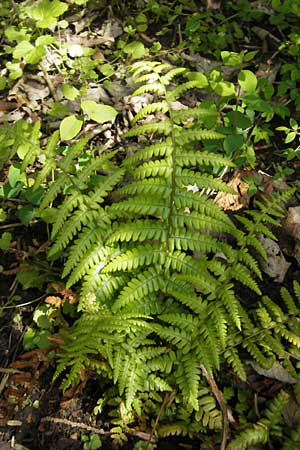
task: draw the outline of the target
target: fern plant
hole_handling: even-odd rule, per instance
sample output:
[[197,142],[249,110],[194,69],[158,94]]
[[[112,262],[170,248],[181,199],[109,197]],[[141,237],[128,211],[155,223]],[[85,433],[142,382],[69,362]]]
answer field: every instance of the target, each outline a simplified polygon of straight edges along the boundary
[[[257,201],[256,210],[238,218],[241,224],[238,228],[207,192],[234,192],[216,175],[222,167],[233,165],[219,152],[204,150],[202,142],[210,140],[221,143],[224,136],[213,129],[219,113],[200,104],[195,107],[178,109],[178,101],[186,92],[197,87],[197,80],[185,81],[186,69],[155,62],[144,61],[135,63],[130,72],[140,85],[133,95],[148,93],[154,96],[155,101],[141,109],[133,120],[133,127],[125,136],[127,140],[136,139],[139,148],[128,155],[119,167],[112,165],[113,153],[100,155],[78,174],[69,170],[78,154],[80,145],[71,149],[60,168],[61,173],[41,205],[43,209],[51,203],[71,175],[72,190],[58,209],[52,232],[54,244],[48,255],[54,259],[68,252],[63,275],[68,278],[68,288],[80,281],[80,309],[83,313],[66,337],[56,376],[68,368],[69,372],[63,384],[64,388],[80,379],[80,369],[91,366],[118,385],[120,395],[125,395],[126,407],[130,409],[140,393],[179,390],[183,406],[189,411],[198,411],[199,422],[217,426],[219,415],[210,418],[202,408],[203,391],[208,388],[200,367],[216,372],[225,358],[242,379],[246,376],[236,349],[236,337],[255,327],[236,290],[237,282],[261,295],[255,278],[261,276],[254,252],[265,258],[265,251],[257,237],[258,233],[273,236],[267,225],[275,223],[285,214],[280,202],[288,199],[289,192]],[[252,356],[262,362],[260,344],[246,347]],[[95,187],[91,187],[90,178],[96,171],[102,175],[101,182]]]

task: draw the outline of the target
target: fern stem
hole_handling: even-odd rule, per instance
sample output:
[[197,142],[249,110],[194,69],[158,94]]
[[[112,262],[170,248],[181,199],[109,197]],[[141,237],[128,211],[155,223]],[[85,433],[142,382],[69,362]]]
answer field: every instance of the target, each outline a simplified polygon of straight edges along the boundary
[[[220,450],[226,450],[229,432],[229,418],[228,409],[224,398],[222,393],[219,389],[216,383],[212,374],[201,364],[201,369],[210,386],[213,393],[219,405],[222,412],[223,422],[222,436],[222,440]],[[231,422],[236,423],[232,416]]]

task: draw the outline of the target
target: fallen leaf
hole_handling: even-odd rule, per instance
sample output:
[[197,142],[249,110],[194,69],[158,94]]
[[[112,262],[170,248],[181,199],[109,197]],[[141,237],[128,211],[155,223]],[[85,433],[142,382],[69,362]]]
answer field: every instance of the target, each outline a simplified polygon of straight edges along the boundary
[[273,240],[267,237],[261,235],[257,236],[265,249],[267,254],[267,259],[266,261],[259,257],[261,263],[261,267],[263,271],[277,282],[282,283],[289,268],[291,263],[287,262],[278,244]]

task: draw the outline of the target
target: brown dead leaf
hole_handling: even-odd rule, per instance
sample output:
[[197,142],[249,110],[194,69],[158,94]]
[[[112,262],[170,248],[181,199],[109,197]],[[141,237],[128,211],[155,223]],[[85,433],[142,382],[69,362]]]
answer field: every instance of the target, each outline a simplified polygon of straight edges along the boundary
[[256,195],[259,197],[260,193],[268,196],[273,190],[274,186],[272,177],[262,171],[258,171],[246,169],[241,170],[237,169],[234,173],[232,179],[226,184],[238,194],[233,194],[221,192],[218,193],[214,201],[223,209],[226,211],[230,210],[235,211],[248,207],[251,196],[249,192],[249,185],[244,179],[252,179],[260,188]]
[[47,296],[45,299],[45,303],[49,304],[55,307],[55,308],[59,308],[63,305],[64,301],[63,299],[57,296]]
[[242,178],[244,175],[244,171],[236,170],[232,179],[227,183],[228,187],[232,188],[237,194],[233,194],[221,192],[218,193],[214,200],[224,211],[236,211],[249,206],[250,195],[249,194],[249,186]]

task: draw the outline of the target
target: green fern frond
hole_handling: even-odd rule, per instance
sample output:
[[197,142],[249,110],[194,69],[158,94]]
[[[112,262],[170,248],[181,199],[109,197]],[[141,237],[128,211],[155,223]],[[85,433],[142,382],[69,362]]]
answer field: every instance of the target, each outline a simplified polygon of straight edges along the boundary
[[177,123],[181,123],[188,120],[192,118],[195,119],[209,118],[216,119],[219,115],[220,114],[216,110],[205,108],[200,104],[200,105],[193,108],[183,109],[176,111],[172,111],[172,117],[176,124]]
[[165,281],[161,274],[152,268],[147,271],[140,273],[136,278],[131,280],[128,284],[121,292],[114,304],[112,310],[117,311],[123,307],[133,302],[146,296],[152,292],[157,292],[165,283]]
[[224,139],[225,135],[221,133],[217,132],[213,130],[207,130],[199,128],[193,128],[183,129],[181,127],[175,130],[175,137],[177,141],[178,145],[183,146],[191,142],[206,140],[217,140]]
[[169,107],[167,102],[166,101],[162,101],[160,102],[152,103],[140,109],[138,113],[135,116],[132,121],[132,124],[137,124],[135,123],[144,117],[149,115],[155,113],[159,112],[164,114],[168,112],[169,111]]
[[171,186],[167,183],[165,179],[159,178],[151,178],[143,180],[134,182],[128,185],[118,189],[114,192],[118,195],[122,196],[140,194],[155,196],[162,198],[169,198],[170,194],[172,190]]
[[129,250],[125,253],[119,255],[115,258],[104,268],[103,272],[106,273],[116,271],[130,271],[137,268],[141,266],[146,266],[154,264],[164,264],[165,258],[166,257],[165,253],[161,250],[159,246],[153,246],[147,245],[145,246],[140,246],[131,251]]
[[222,166],[220,167],[227,166],[234,166],[234,164],[228,159],[214,153],[202,151],[197,153],[192,151],[185,149],[180,150],[176,152],[176,163],[180,166],[194,166],[198,164],[203,165],[205,164],[214,166],[215,167]]
[[156,122],[146,123],[142,125],[136,127],[130,130],[124,134],[124,137],[128,138],[129,137],[139,136],[147,134],[152,134],[163,135],[167,136],[171,133],[172,129],[172,126],[170,120],[166,118],[163,122]]
[[[123,137],[128,140],[134,138],[134,144],[127,152],[95,150],[101,153],[80,168],[77,162],[88,141],[82,140],[67,149],[67,153],[56,163],[55,149],[50,151],[56,178],[43,201],[41,209],[61,200],[59,194],[67,188],[68,195],[57,209],[58,216],[52,230],[53,245],[48,257],[67,256],[63,276],[68,276],[67,287],[79,284],[80,295],[79,308],[81,316],[70,329],[60,355],[59,371],[65,366],[70,374],[65,384],[76,381],[82,367],[95,367],[102,375],[116,384],[128,414],[133,407],[142,410],[142,398],[148,397],[154,406],[159,392],[179,389],[176,400],[163,417],[171,416],[181,403],[181,411],[176,420],[188,423],[185,433],[221,429],[221,414],[208,388],[201,385],[201,366],[217,373],[225,360],[242,380],[247,379],[243,361],[245,353],[263,367],[272,367],[277,358],[282,358],[288,370],[294,371],[292,356],[299,353],[300,340],[296,314],[300,301],[300,287],[295,284],[295,299],[286,291],[282,291],[283,306],[261,295],[256,279],[261,277],[259,265],[252,253],[267,256],[257,234],[273,238],[269,227],[286,213],[280,202],[288,199],[291,194],[282,193],[260,198],[255,204],[255,209],[245,212],[234,220],[214,202],[213,195],[218,192],[236,193],[218,176],[220,168],[234,165],[222,153],[224,135],[214,126],[223,112],[200,104],[192,109],[174,102],[183,94],[200,84],[195,80],[178,83],[186,69],[147,60],[134,63],[130,71],[140,86],[132,95],[153,94],[154,101],[140,110],[132,121],[134,125]],[[242,442],[262,442],[271,432],[271,419],[257,424],[258,435],[254,436],[252,430],[246,430]],[[250,288],[259,297],[248,306],[240,285]],[[41,178],[48,175],[46,168]],[[95,187],[94,174],[98,179]]]
[[170,138],[166,138],[163,142],[155,144],[148,145],[136,151],[133,155],[129,157],[124,161],[124,165],[128,170],[132,170],[137,162],[143,160],[148,159],[153,157],[166,156],[170,156],[172,153],[172,142]]
[[167,232],[166,228],[163,223],[149,220],[137,220],[133,223],[130,222],[117,228],[117,230],[112,232],[108,238],[106,242],[110,244],[120,241],[125,242],[130,242],[156,240],[162,241],[166,240]]

